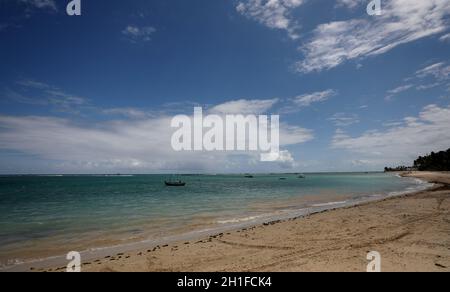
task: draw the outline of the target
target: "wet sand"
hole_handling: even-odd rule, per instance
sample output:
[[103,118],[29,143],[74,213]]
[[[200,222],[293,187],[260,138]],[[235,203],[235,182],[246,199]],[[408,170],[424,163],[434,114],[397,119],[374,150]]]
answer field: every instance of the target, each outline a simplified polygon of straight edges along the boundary
[[[290,220],[273,222],[249,228],[223,233],[198,240],[154,247],[149,249],[111,255],[94,261],[83,263],[82,271],[87,272],[142,271],[165,271],[198,272],[209,271],[266,272],[289,271],[346,271],[365,272],[368,262],[366,258],[368,252],[377,250],[381,255],[381,271],[450,271],[450,173],[439,173],[421,172],[419,173],[405,173],[401,175],[415,177],[440,184],[430,190],[350,207],[328,211]],[[64,266],[46,271],[66,271]]]

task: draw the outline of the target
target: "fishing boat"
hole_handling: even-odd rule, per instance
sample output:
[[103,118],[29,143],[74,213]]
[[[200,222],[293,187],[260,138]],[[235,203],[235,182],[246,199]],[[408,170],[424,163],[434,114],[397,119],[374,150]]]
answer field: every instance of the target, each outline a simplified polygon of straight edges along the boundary
[[172,176],[170,180],[166,180],[165,183],[166,186],[171,187],[182,187],[186,186],[186,182],[180,181],[182,180],[178,178],[178,176],[175,178]]
[[174,187],[182,187],[186,185],[186,183],[181,181],[165,181],[165,185],[167,186]]

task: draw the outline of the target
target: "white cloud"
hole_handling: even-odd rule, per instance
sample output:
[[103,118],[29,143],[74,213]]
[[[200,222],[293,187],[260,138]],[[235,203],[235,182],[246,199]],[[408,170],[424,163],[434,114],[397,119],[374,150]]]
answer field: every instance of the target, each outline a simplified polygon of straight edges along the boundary
[[249,0],[239,2],[236,8],[239,13],[253,19],[270,28],[277,29],[286,30],[292,39],[296,39],[299,37],[296,31],[298,25],[291,17],[292,10],[302,5],[305,1],[301,0]]
[[295,167],[296,165],[296,164],[295,160],[290,152],[286,150],[282,150],[284,151],[280,151],[278,160],[276,161],[280,167],[287,169],[291,169]]
[[414,86],[412,84],[408,84],[406,85],[400,86],[394,89],[388,91],[388,93],[393,94],[397,94],[408,90]]
[[418,90],[426,90],[434,88],[442,84],[438,83],[440,82],[437,82],[433,83],[424,85],[420,85],[415,88]]
[[340,7],[345,7],[350,9],[354,9],[355,8],[361,4],[364,3],[363,0],[337,0],[337,6]]
[[416,86],[416,90],[426,90],[445,85],[450,81],[450,65],[446,62],[438,62],[421,69],[416,72],[413,78],[408,79],[415,79],[421,82],[427,82],[427,83]]
[[313,32],[313,36],[300,48],[304,55],[304,60],[298,62],[296,67],[298,71],[305,73],[330,69],[335,67],[349,60],[360,59],[385,53],[401,45],[429,36],[441,33],[448,29],[449,25],[446,19],[450,13],[450,1],[446,0],[385,0],[383,6],[383,15],[376,17],[370,17],[340,21],[336,21],[319,25]]
[[334,122],[333,123],[338,127],[346,127],[351,125],[356,124],[360,122],[358,115],[354,114],[341,113],[337,113],[327,120]]
[[314,103],[321,102],[328,100],[329,98],[334,96],[337,94],[335,90],[330,89],[324,91],[311,93],[298,96],[293,99],[294,104],[295,104],[300,107],[305,107],[309,106]]
[[313,131],[308,129],[303,128],[298,126],[290,125],[282,123],[280,126],[280,142],[281,146],[285,146],[301,144],[309,141],[313,139],[314,139]]
[[423,109],[417,117],[406,117],[401,124],[396,123],[384,130],[375,130],[367,132],[358,137],[351,137],[341,130],[336,131],[332,143],[332,147],[338,149],[344,149],[362,157],[361,159],[370,160],[377,163],[380,167],[389,165],[404,164],[411,164],[416,157],[433,151],[438,151],[450,148],[450,132],[448,128],[450,124],[450,107],[440,107],[436,105],[429,105]]
[[388,127],[390,128],[394,127],[401,126],[403,125],[403,121],[386,121],[388,122],[384,122],[383,125],[384,127]]
[[104,109],[103,108],[102,113],[108,115],[114,115],[127,117],[132,118],[144,118],[150,115],[146,112],[139,109],[127,107],[128,108],[114,108]]
[[444,81],[450,79],[450,65],[446,65],[446,63],[444,62],[439,62],[426,67],[417,71],[415,75],[419,78],[435,77],[434,78],[439,81]]
[[412,84],[406,84],[390,90],[387,93],[389,94],[384,99],[388,101],[393,99],[392,98],[396,95],[406,91],[414,87],[414,85]]
[[253,114],[261,114],[265,113],[275,105],[278,101],[278,99],[258,100],[253,100],[241,99],[239,100],[231,101],[212,107],[209,111],[216,114],[240,114],[244,115]]
[[450,33],[446,34],[440,37],[439,40],[445,42],[446,42],[450,41]]
[[431,89],[445,84],[450,78],[450,66],[445,62],[437,62],[439,63],[434,63],[418,70],[411,76],[403,80],[408,83],[397,87],[393,89],[387,91],[387,94],[385,98],[386,101],[390,101],[395,96],[401,93],[409,90],[413,88],[420,91]]
[[125,38],[127,40],[134,43],[141,42],[147,42],[151,40],[151,36],[157,31],[154,27],[148,26],[138,27],[140,26],[128,25],[122,32],[122,34]]
[[[224,172],[237,172],[250,166],[253,170],[258,169],[258,165],[250,165],[250,161],[259,153],[252,152],[178,152],[171,150],[171,136],[174,131],[170,126],[171,116],[166,115],[100,122],[92,122],[88,124],[79,124],[68,119],[40,116],[25,116],[21,117],[0,115],[0,149],[6,151],[13,151],[22,155],[12,162],[8,163],[9,167],[16,164],[27,165],[27,157],[32,156],[36,159],[41,161],[41,165],[48,171],[49,167],[55,172],[95,173],[116,172],[173,172],[177,171]],[[280,124],[280,143],[282,147],[299,144],[313,139],[313,131],[296,126],[285,124]],[[278,163],[274,164],[274,172],[279,167],[284,168],[294,163],[292,155],[282,149],[282,155]],[[112,109],[112,113],[129,113],[129,109]]]

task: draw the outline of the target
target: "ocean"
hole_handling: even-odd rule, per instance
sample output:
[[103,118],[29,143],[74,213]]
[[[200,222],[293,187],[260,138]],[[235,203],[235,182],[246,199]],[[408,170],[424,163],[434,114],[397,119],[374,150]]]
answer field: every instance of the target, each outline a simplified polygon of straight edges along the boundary
[[255,174],[253,178],[247,178],[243,175],[185,175],[179,177],[188,184],[184,187],[166,187],[164,181],[171,177],[164,175],[140,175],[118,176],[96,175],[64,176],[0,176],[0,267],[5,267],[31,261],[62,257],[70,251],[79,251],[91,256],[104,250],[114,248],[118,250],[130,249],[182,238],[188,238],[245,226],[249,226],[272,220],[289,218],[331,208],[346,206],[423,189],[431,185],[416,179],[399,177],[394,174],[374,173],[312,173],[303,178],[293,174]]

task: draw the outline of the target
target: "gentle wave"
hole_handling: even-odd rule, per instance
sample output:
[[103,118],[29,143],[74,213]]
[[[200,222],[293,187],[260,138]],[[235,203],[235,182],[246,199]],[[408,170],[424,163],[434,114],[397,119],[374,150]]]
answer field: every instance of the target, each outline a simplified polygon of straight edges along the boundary
[[324,203],[314,204],[311,206],[316,207],[322,207],[338,205],[345,204],[349,202],[347,201],[338,201],[336,202],[332,202]]
[[258,219],[264,216],[249,216],[251,217],[238,218],[234,218],[227,220],[217,221],[218,224],[224,224],[237,223],[246,222]]

